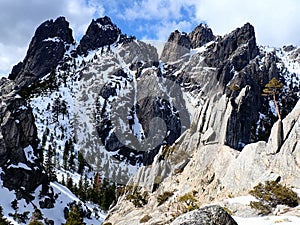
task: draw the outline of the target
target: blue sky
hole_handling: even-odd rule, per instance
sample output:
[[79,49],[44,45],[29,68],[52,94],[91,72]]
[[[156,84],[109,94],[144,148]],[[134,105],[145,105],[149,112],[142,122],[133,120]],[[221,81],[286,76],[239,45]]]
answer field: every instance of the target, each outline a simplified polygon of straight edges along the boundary
[[170,33],[176,29],[182,31],[189,32],[196,26],[201,23],[207,23],[216,35],[223,35],[248,22],[254,25],[258,44],[274,46],[278,47],[289,44],[300,45],[300,0],[294,0],[187,0],[183,1],[179,0],[134,0],[132,1],[124,0],[27,0],[0,0],[0,74],[8,74],[14,64],[22,60],[25,55],[30,41],[37,26],[47,19],[54,19],[59,16],[65,16],[70,23],[71,27],[74,31],[75,36],[78,40],[84,33],[91,20],[106,15],[111,17],[112,21],[117,24],[124,33],[135,36],[140,39],[148,39],[165,41]]

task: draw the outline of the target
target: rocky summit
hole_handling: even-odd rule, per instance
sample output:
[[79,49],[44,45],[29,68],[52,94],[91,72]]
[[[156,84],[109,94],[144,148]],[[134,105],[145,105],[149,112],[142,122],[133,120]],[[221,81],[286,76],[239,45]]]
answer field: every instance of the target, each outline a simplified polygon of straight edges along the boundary
[[273,216],[283,215],[297,222],[299,215],[300,163],[300,89],[300,48],[291,45],[278,48],[259,46],[256,41],[255,28],[248,23],[223,36],[218,36],[205,24],[200,24],[190,33],[177,30],[171,33],[160,56],[154,46],[123,33],[108,16],[92,20],[81,40],[74,40],[71,28],[64,17],[46,21],[37,28],[23,61],[14,66],[8,77],[0,79],[0,194],[4,217],[18,224],[26,224],[35,219],[46,224],[63,224],[75,218],[85,224],[170,224],[174,225],[193,224],[236,225],[250,216],[266,215]]
[[55,21],[49,20],[40,25],[37,29],[30,43],[26,56],[24,60],[13,67],[12,71],[9,76],[9,79],[15,80],[16,84],[21,87],[25,85],[29,85],[33,82],[49,73],[56,68],[58,64],[62,59],[65,53],[68,49],[70,45],[74,43],[74,39],[72,35],[72,31],[69,27],[69,23],[65,19],[64,17],[58,17]]

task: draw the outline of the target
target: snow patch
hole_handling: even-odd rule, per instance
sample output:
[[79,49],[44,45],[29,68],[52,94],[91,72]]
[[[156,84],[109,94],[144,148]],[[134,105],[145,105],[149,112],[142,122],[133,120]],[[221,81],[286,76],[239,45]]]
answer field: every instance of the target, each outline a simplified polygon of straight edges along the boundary
[[38,158],[34,155],[34,153],[33,149],[31,145],[27,146],[25,149],[24,147],[24,151],[27,161],[28,161],[32,163],[36,163],[33,161]]
[[62,39],[58,37],[54,37],[52,38],[48,38],[43,40],[43,42],[60,42],[61,40]]
[[33,170],[25,164],[20,162],[16,165],[12,164],[8,166],[8,170],[10,168],[22,169],[27,170]]

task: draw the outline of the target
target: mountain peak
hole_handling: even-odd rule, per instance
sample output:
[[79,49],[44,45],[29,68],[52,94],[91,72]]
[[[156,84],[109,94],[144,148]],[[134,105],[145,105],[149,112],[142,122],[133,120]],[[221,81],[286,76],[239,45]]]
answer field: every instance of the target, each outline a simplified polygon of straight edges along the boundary
[[74,43],[74,39],[72,35],[72,31],[69,27],[69,23],[70,22],[66,21],[65,17],[58,17],[54,22],[51,18],[51,20],[48,20],[41,24],[37,29],[33,38],[33,40],[36,39],[39,41],[42,41],[48,38],[52,38],[57,37],[61,39],[63,41],[69,44],[70,44]]
[[106,16],[92,21],[87,30],[85,35],[83,36],[77,49],[78,54],[81,54],[86,55],[90,50],[94,50],[101,47],[108,45],[110,45],[116,41],[121,33],[121,31],[116,25],[112,23],[111,19]]
[[72,35],[72,31],[69,24],[64,17],[58,17],[55,21],[51,20],[48,20],[42,23],[36,30],[34,36],[31,41],[24,61],[19,63],[13,67],[11,74],[9,75],[9,79],[14,80],[20,87],[28,85],[35,81],[37,79],[44,76],[50,72],[54,68],[58,65],[59,61],[61,61],[66,51],[66,45],[74,43],[74,39]]
[[171,61],[173,62],[176,61],[182,56],[188,53],[189,53],[190,49],[191,43],[190,39],[187,33],[178,31],[179,30],[175,30],[175,31],[171,33],[165,45],[161,56],[161,60],[166,61],[164,62]]
[[205,24],[200,23],[189,35],[189,37],[191,41],[191,47],[194,49],[200,47],[209,42],[214,40],[215,38],[211,29]]

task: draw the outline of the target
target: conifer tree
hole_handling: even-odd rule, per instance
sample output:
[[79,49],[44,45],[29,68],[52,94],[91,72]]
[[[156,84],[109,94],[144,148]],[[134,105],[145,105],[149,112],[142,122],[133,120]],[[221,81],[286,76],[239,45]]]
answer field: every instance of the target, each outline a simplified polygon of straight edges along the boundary
[[78,195],[81,200],[85,201],[85,199],[86,201],[84,192],[83,188],[83,184],[82,175],[81,175],[79,180],[78,187]]
[[64,170],[67,170],[68,168],[68,163],[69,149],[70,147],[68,139],[65,143],[65,145],[63,155],[63,166]]
[[64,175],[62,175],[62,179],[61,183],[64,187],[66,184]]
[[74,149],[73,149],[70,154],[69,161],[68,159],[69,169],[71,171],[75,171],[75,160],[74,162],[75,158],[75,154]]
[[84,180],[83,188],[85,196],[85,200],[91,200],[91,194],[92,196],[91,192],[92,194],[92,189],[89,184],[89,182],[87,176],[88,175],[85,175]]
[[50,181],[56,181],[57,177],[56,179],[55,164],[55,150],[51,148],[53,147],[50,144],[46,153],[45,162],[45,166],[46,172],[48,176]]
[[84,158],[81,152],[78,152],[78,173],[82,175],[84,170],[85,162]]
[[279,94],[279,90],[283,88],[284,84],[279,81],[274,77],[266,84],[264,90],[263,88],[263,92],[262,96],[271,96],[273,97],[273,101],[275,106],[278,118],[281,122],[281,116],[277,101],[276,100],[276,95]]
[[68,215],[65,225],[83,225],[87,224],[83,222],[83,219],[81,215],[80,216],[80,212],[78,206],[73,206],[68,214]]
[[0,205],[0,225],[11,225],[11,223],[7,221],[4,217],[3,213],[3,209]]
[[70,139],[68,143],[69,144],[68,147],[68,153],[69,157],[67,162],[68,166],[67,166],[70,171],[75,171],[75,163],[76,153],[75,153],[73,141]]
[[67,176],[67,185],[66,185],[68,189],[72,191],[73,189],[73,181],[72,176],[71,178],[68,174]]
[[115,191],[116,189],[115,184],[111,184],[108,179],[103,179],[103,181],[101,187],[101,200],[100,205],[103,209],[108,210],[110,206],[113,202],[115,199]]

